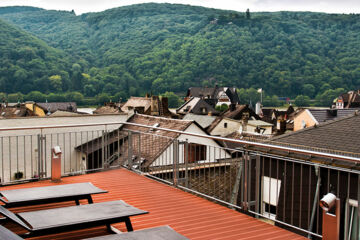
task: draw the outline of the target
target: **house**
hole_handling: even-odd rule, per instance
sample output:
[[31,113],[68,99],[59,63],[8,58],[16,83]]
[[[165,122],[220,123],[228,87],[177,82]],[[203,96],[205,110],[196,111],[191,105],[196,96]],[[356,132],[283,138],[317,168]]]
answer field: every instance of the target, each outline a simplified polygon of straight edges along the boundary
[[285,110],[281,110],[270,108],[263,108],[260,110],[260,114],[261,120],[269,123],[273,124],[273,131],[279,134],[285,133],[287,131],[293,131],[294,127],[294,117],[297,111],[291,105]]
[[[178,151],[179,155],[178,164],[184,163],[186,158],[188,163],[201,162],[217,162],[223,159],[229,158],[230,154],[225,150],[220,148],[220,143],[211,139],[204,139],[200,137],[186,135],[176,132],[171,132],[138,126],[126,124],[119,129],[123,132],[132,131],[131,143],[128,136],[122,146],[125,148],[121,151],[124,153],[119,160],[122,164],[127,163],[128,159],[128,146],[132,143],[132,158],[139,167],[150,167],[167,166],[174,163],[174,151]],[[151,116],[139,114],[135,114],[126,122],[181,131],[208,135],[200,125],[194,121],[182,120]],[[174,150],[174,143],[184,144],[185,142],[189,145],[186,151],[184,145],[180,145],[178,150]]]
[[105,103],[104,106],[98,107],[95,111],[94,109],[93,114],[111,114],[122,113],[123,111],[121,109],[120,103],[108,102],[110,103]]
[[33,111],[32,111],[25,106],[25,104],[18,103],[14,104],[9,104],[3,103],[5,104],[0,104],[0,118],[8,118],[21,117],[34,116],[34,115]]
[[189,113],[197,114],[202,115],[218,115],[219,113],[215,108],[204,99],[197,97],[190,97],[185,103],[179,107],[176,111],[177,114],[185,115]]
[[260,117],[247,105],[231,104],[228,109],[223,114],[222,112],[221,116],[224,117],[236,120],[241,120],[245,118],[249,119],[253,119],[260,120]]
[[338,118],[341,118],[350,115],[355,114],[353,113],[360,110],[360,109],[352,108],[348,108],[350,109],[303,109],[296,113],[294,117],[294,131],[298,131],[298,130],[314,126],[330,120],[334,120]]
[[350,91],[346,93],[342,94],[337,98],[334,101],[332,108],[340,109],[349,108],[360,108],[360,89],[355,91]]
[[166,97],[152,96],[150,97],[146,96],[144,97],[132,97],[120,108],[123,112],[127,113],[131,111],[135,111],[138,113],[155,116],[165,116],[170,117],[174,115],[168,108],[168,100]]
[[229,106],[231,104],[237,104],[239,103],[239,99],[236,90],[236,88],[225,87],[221,87],[215,86],[214,88],[204,87],[192,87],[188,89],[187,94],[184,101],[188,101],[191,97],[196,97],[204,99],[213,99],[215,104],[213,107],[218,106],[222,106],[220,105],[225,104]]
[[219,136],[225,136],[237,131],[244,131],[243,128],[245,129],[249,120],[258,120],[260,119],[258,115],[256,115],[254,111],[246,105],[237,105],[231,104],[228,110],[224,112],[214,121],[212,123],[206,130],[212,135]]
[[59,110],[64,111],[73,112],[77,112],[77,106],[76,102],[38,102],[33,104],[35,104],[35,106],[39,107],[44,111],[46,115],[49,115]]

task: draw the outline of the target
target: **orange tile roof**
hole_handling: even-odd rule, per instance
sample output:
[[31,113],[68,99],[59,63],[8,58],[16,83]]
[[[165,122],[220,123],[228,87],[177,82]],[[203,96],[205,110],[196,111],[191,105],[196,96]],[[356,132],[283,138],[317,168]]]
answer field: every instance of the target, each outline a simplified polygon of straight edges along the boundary
[[[84,182],[91,182],[96,186],[109,191],[109,193],[93,195],[94,202],[100,202],[121,199],[138,208],[149,211],[150,214],[135,217],[131,217],[131,221],[135,230],[164,225],[169,225],[178,232],[184,235],[190,239],[199,240],[219,239],[223,240],[228,239],[306,239],[296,234],[272,225],[268,224],[246,215],[209,201],[178,189],[150,179],[124,169],[118,169],[102,172],[63,178],[61,184]],[[107,234],[105,226],[100,227],[33,238],[38,240],[53,239],[61,240],[72,239],[79,239]],[[54,185],[50,180],[36,182],[3,187],[2,190],[10,189],[34,187]],[[15,211],[26,211],[65,206],[75,204],[72,202],[64,202],[66,203],[51,204],[13,209]],[[122,231],[126,231],[124,222],[113,225]]]

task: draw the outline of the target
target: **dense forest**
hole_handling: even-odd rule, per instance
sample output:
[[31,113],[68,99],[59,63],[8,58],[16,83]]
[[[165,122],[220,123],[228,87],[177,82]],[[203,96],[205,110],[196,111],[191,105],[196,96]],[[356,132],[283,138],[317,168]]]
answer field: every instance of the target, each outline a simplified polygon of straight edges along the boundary
[[255,89],[262,88],[265,92],[265,99],[269,104],[277,105],[276,96],[298,98],[299,102],[316,98],[319,105],[328,105],[336,95],[344,91],[360,88],[360,14],[332,14],[301,12],[250,13],[218,10],[184,5],[148,3],[117,8],[97,13],[89,13],[78,16],[73,12],[45,10],[31,7],[0,7],[0,40],[0,92],[28,94],[35,90],[39,94],[63,97],[65,92],[103,100],[112,96],[113,100],[124,99],[132,95],[143,95],[147,92],[161,94],[170,91],[182,96],[190,86],[234,86],[239,88],[240,98],[246,103],[256,95]]

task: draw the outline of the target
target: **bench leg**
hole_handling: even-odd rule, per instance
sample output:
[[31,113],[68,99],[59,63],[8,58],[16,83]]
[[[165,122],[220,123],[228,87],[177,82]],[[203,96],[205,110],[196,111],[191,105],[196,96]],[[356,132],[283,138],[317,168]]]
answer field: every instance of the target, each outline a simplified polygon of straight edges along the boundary
[[128,216],[125,220],[126,228],[127,226],[127,231],[129,232],[133,231],[133,228],[130,220]]
[[90,204],[94,203],[93,202],[93,200],[91,196],[91,195],[87,197],[89,205]]
[[110,224],[106,224],[107,230],[108,232],[114,234],[114,233],[117,234],[121,234],[122,232],[114,227],[113,228]]
[[79,199],[75,199],[75,201],[76,205],[80,205]]

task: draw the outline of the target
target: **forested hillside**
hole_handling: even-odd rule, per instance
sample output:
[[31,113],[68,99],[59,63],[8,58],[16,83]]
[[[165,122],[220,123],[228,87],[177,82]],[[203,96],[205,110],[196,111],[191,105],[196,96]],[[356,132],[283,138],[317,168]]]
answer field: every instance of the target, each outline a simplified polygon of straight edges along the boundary
[[0,92],[5,92],[10,93],[18,91],[26,93],[30,90],[35,90],[39,85],[51,91],[64,91],[69,90],[70,85],[66,86],[59,82],[49,79],[52,75],[63,75],[65,80],[68,75],[67,71],[69,67],[69,63],[66,59],[66,54],[61,51],[52,48],[42,41],[21,30],[14,27],[0,20],[0,88]]
[[[0,8],[0,18],[23,29],[44,41],[50,46],[67,52],[67,64],[55,66],[61,70],[66,65],[70,89],[59,88],[58,91],[76,90],[87,96],[94,96],[100,93],[125,98],[131,95],[141,95],[146,92],[161,93],[168,91],[183,93],[189,86],[223,85],[241,88],[263,88],[266,94],[291,97],[301,95],[321,99],[345,90],[360,88],[360,15],[347,15],[301,12],[253,13],[248,16],[243,13],[182,5],[162,4],[142,4],[112,9],[98,13],[90,13],[77,16],[73,12],[51,11],[36,8],[20,7]],[[39,85],[35,88],[21,84],[14,84],[13,88],[5,91],[19,91],[26,93],[35,89],[45,93],[54,91],[49,84]],[[4,75],[1,71],[3,77],[14,79],[14,72],[9,72]],[[27,81],[37,82],[37,78],[28,77]],[[11,56],[6,61],[18,61]],[[54,72],[45,74],[52,77]]]

